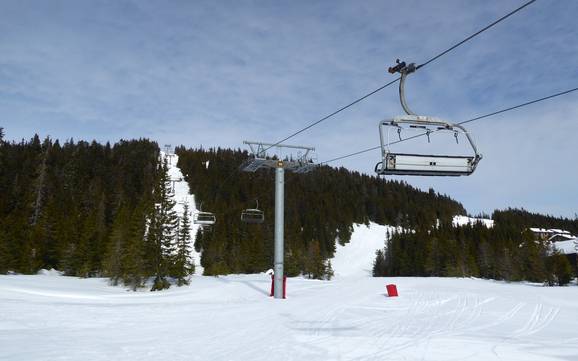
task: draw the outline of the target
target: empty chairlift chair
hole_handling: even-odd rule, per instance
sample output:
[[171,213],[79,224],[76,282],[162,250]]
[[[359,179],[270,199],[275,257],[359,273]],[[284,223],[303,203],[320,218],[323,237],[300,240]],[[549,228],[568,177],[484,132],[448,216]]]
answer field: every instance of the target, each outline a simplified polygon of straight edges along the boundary
[[214,214],[210,212],[206,212],[202,211],[202,202],[199,211],[194,214],[193,220],[194,224],[197,224],[203,226],[211,226],[215,224],[216,222],[216,218]]
[[[375,168],[376,173],[380,175],[407,175],[430,176],[458,176],[469,175],[474,172],[481,157],[477,152],[475,145],[467,131],[460,125],[454,124],[428,117],[408,116],[410,115],[382,121],[379,126],[382,154],[382,161],[378,163]],[[460,134],[465,135],[474,153],[473,155],[450,155],[428,154],[406,153],[398,153],[390,151],[390,145],[389,134],[385,134],[385,127],[396,127],[398,130],[403,129],[403,125],[409,125],[410,128],[423,128],[425,131],[424,135],[429,136],[433,131],[427,126],[434,126],[436,131],[453,131],[456,138]]]
[[[465,128],[459,124],[454,124],[441,119],[425,116],[419,116],[413,113],[407,105],[404,94],[405,77],[416,70],[415,64],[406,65],[398,60],[397,65],[389,69],[389,73],[400,72],[401,76],[399,90],[401,104],[407,115],[399,116],[389,120],[384,120],[379,123],[379,127],[382,156],[382,161],[376,164],[375,171],[378,175],[403,175],[426,176],[460,176],[469,175],[473,173],[482,157],[479,153],[471,137]],[[390,146],[402,140],[401,135],[402,130],[407,128],[414,129],[423,129],[424,133],[419,135],[426,135],[429,143],[431,133],[440,132],[452,132],[457,143],[459,135],[465,135],[473,154],[469,155],[450,155],[403,153],[391,152]],[[399,140],[390,141],[390,133],[392,129],[396,129]]]
[[258,209],[258,201],[257,203],[257,207],[252,209],[246,209],[242,211],[241,216],[241,221],[245,223],[254,224],[259,224],[263,223],[265,219],[263,210]]

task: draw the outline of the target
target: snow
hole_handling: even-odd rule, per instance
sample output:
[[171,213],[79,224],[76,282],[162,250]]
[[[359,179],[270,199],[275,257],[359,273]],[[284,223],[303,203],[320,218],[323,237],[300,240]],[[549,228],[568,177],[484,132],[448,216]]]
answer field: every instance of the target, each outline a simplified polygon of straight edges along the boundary
[[488,228],[492,228],[494,225],[494,221],[490,219],[480,218],[476,218],[459,215],[455,215],[457,216],[454,216],[452,224],[455,226],[473,225],[477,223],[481,223],[487,227]]
[[568,240],[556,242],[551,245],[552,248],[560,251],[561,253],[566,254],[572,254],[577,253],[578,247],[578,238],[573,238]]
[[193,215],[198,211],[197,209],[194,195],[190,194],[189,186],[181,171],[177,166],[179,157],[178,155],[161,151],[160,155],[162,159],[166,159],[168,164],[168,171],[170,180],[174,181],[174,192],[171,196],[176,203],[174,209],[181,218],[184,212],[184,203],[188,204],[191,213],[190,217],[191,225],[191,245],[190,249],[192,258],[195,265],[195,274],[203,274],[203,268],[200,264],[201,254],[195,251],[194,247],[193,247],[196,235],[200,227],[199,225],[193,223]]
[[[2,361],[79,360],[137,360],[142,361],[223,360],[466,360],[576,360],[578,356],[578,334],[576,330],[578,287],[540,287],[530,284],[511,284],[474,279],[337,277],[334,281],[321,281],[298,278],[288,278],[288,299],[276,300],[269,297],[270,277],[264,274],[217,277],[194,276],[190,286],[170,289],[162,292],[130,292],[121,287],[110,287],[105,279],[82,279],[62,276],[22,275],[0,276],[0,357]],[[389,298],[385,296],[385,284],[396,283],[401,297]]]
[[529,230],[536,233],[547,233],[549,230],[542,228],[530,227]]
[[385,226],[370,222],[369,226],[362,224],[354,224],[352,236],[350,242],[343,246],[337,243],[335,256],[331,261],[336,277],[345,276],[371,276],[373,263],[376,251],[385,247],[386,235],[391,235],[402,230],[398,228],[390,226]]
[[[344,246],[338,245],[332,263],[336,276],[332,281],[311,280],[299,277],[287,279],[288,299],[278,301],[269,297],[270,274],[234,275],[215,277],[194,275],[189,286],[175,287],[159,292],[132,292],[120,287],[111,287],[106,279],[65,277],[55,270],[43,271],[38,275],[0,275],[0,361],[84,360],[89,361],[119,360],[160,361],[199,360],[225,361],[232,360],[270,361],[297,360],[420,360],[431,361],[462,360],[503,360],[546,361],[578,359],[578,333],[575,328],[578,317],[578,287],[542,287],[536,284],[503,282],[461,278],[373,278],[369,276],[376,250],[384,247],[387,232],[393,233],[396,228],[370,223],[369,226],[356,224],[350,242]],[[188,202],[195,209],[194,197],[183,180],[175,183],[175,199]],[[390,298],[385,295],[385,284],[397,284],[400,297]],[[170,172],[173,179],[183,178],[173,155]]]
[[554,235],[559,235],[573,237],[569,231],[565,230],[552,228],[553,229],[538,228],[534,227],[530,227],[529,230],[535,233],[548,233]]
[[44,269],[40,269],[37,274],[39,275],[50,276],[60,276],[64,273],[63,272],[53,269],[48,270]]

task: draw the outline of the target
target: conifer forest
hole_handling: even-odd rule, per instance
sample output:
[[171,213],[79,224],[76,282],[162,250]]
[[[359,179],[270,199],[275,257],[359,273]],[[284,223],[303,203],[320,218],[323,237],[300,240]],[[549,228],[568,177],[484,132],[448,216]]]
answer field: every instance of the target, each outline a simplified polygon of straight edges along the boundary
[[[0,272],[34,273],[41,269],[58,269],[68,275],[83,277],[107,276],[113,284],[121,284],[134,290],[148,283],[152,291],[170,287],[172,279],[178,285],[187,284],[194,267],[190,254],[191,247],[202,254],[200,261],[206,275],[262,272],[270,268],[273,261],[274,177],[271,171],[239,172],[239,166],[249,155],[242,150],[177,147],[178,165],[196,198],[197,207],[213,212],[218,220],[214,226],[201,229],[194,238],[189,236],[192,221],[187,210],[181,218],[175,213],[166,163],[162,161],[158,144],[146,139],[120,141],[114,144],[68,140],[64,142],[36,136],[29,140],[0,142]],[[288,174],[286,179],[285,242],[285,267],[288,276],[303,275],[324,280],[332,276],[331,260],[337,243],[344,244],[350,240],[353,223],[367,224],[372,222],[400,227],[401,232],[384,236],[384,249],[377,252],[373,272],[375,276],[467,276],[509,280],[523,280],[563,284],[568,282],[574,271],[564,256],[547,254],[546,246],[533,238],[525,229],[535,225],[562,228],[578,234],[578,221],[530,213],[519,209],[498,210],[491,215],[496,227],[488,228],[479,224],[459,227],[451,225],[452,216],[466,214],[464,207],[458,202],[431,189],[425,192],[401,182],[381,179],[345,169],[322,166],[307,175]],[[241,210],[256,206],[265,212],[265,223],[247,224],[240,221]]]

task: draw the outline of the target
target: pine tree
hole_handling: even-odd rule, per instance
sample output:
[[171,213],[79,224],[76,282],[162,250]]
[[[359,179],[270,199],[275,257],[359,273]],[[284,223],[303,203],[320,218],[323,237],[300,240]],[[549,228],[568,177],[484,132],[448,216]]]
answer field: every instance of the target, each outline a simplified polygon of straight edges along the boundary
[[386,262],[384,250],[380,250],[382,249],[376,251],[376,257],[373,264],[372,273],[373,277],[381,277],[387,275]]
[[548,279],[547,281],[550,286],[556,285],[563,286],[569,284],[573,277],[573,272],[572,267],[570,263],[565,255],[559,252],[555,252],[554,254],[549,257],[546,262],[546,266],[548,273]]
[[313,240],[309,245],[305,261],[304,270],[309,278],[322,279],[325,274],[325,267],[324,260],[322,259],[319,242],[317,240]]
[[183,215],[180,220],[176,246],[176,251],[174,259],[173,270],[171,276],[175,278],[178,286],[189,284],[189,276],[194,273],[194,265],[191,254],[191,235],[190,237],[191,227],[189,213],[189,208],[187,203],[185,203],[184,208]]
[[144,235],[145,221],[143,205],[139,205],[132,214],[126,241],[124,245],[121,259],[122,267],[122,280],[124,285],[129,287],[134,291],[143,286],[146,277],[145,262]]
[[531,232],[527,231],[522,233],[523,240],[519,248],[519,251],[517,257],[518,260],[517,265],[519,268],[521,277],[532,282],[542,282],[546,280],[546,272],[544,264],[545,248],[544,244],[535,240]]
[[329,280],[331,280],[334,276],[334,271],[332,267],[332,264],[330,259],[328,259],[325,261],[324,274],[324,279]]
[[152,265],[154,268],[154,279],[152,291],[165,289],[171,287],[167,279],[173,266],[177,236],[178,218],[176,211],[174,210],[175,202],[171,196],[171,184],[168,173],[168,165],[165,159],[160,167],[159,178],[154,194],[155,204],[151,213],[149,227],[147,235],[147,240],[152,246]]
[[123,275],[122,271],[123,251],[125,247],[125,243],[127,238],[127,230],[130,216],[126,206],[121,206],[114,220],[106,254],[103,263],[104,274],[111,279],[111,285],[117,285]]

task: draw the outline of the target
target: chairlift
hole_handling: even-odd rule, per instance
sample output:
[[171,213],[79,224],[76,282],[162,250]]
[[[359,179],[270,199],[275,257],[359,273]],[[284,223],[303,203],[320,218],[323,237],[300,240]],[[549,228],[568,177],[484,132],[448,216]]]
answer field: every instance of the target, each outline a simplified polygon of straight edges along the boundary
[[193,223],[196,224],[203,226],[210,226],[215,224],[216,222],[216,218],[214,214],[210,212],[206,212],[202,211],[202,202],[200,206],[198,212],[196,212],[193,218]]
[[241,221],[245,223],[254,224],[259,224],[263,223],[265,218],[264,216],[264,212],[258,208],[258,200],[257,202],[256,200],[257,204],[256,208],[243,210],[241,214]]
[[[414,63],[408,64],[396,60],[397,65],[388,69],[390,73],[400,73],[401,77],[399,86],[400,102],[406,114],[392,119],[380,121],[379,127],[382,155],[382,161],[376,164],[375,171],[378,175],[403,175],[426,176],[465,176],[473,173],[482,157],[479,153],[468,131],[462,126],[438,118],[417,115],[410,110],[405,99],[404,88],[406,77],[417,69]],[[424,130],[429,143],[431,134],[437,132],[452,132],[457,143],[460,134],[464,135],[473,151],[473,155],[448,155],[430,154],[398,153],[390,151],[390,145],[402,140],[401,133],[406,128]],[[390,141],[389,133],[392,128],[396,130],[399,140]]]

